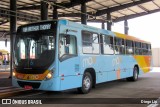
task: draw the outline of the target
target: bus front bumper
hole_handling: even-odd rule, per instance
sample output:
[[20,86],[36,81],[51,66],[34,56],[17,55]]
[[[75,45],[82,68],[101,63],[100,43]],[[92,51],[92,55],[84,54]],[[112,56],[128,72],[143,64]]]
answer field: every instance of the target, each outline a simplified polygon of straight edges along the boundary
[[18,87],[25,88],[27,86],[33,87],[31,88],[34,90],[39,90],[54,91],[61,91],[60,88],[60,78],[59,77],[55,77],[49,80],[35,81],[23,80],[17,79],[13,77],[12,80],[12,84],[14,87]]

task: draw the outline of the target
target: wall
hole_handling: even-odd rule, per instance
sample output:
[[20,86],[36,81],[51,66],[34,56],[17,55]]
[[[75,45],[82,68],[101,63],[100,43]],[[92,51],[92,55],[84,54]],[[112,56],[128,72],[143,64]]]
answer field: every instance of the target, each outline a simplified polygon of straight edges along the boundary
[[160,67],[160,48],[152,48],[152,53],[153,63],[153,67]]

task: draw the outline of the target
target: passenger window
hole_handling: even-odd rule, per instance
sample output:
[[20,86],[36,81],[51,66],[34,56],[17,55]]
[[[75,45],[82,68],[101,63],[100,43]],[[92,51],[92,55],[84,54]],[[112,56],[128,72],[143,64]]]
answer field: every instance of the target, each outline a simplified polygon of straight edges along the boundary
[[125,43],[124,39],[115,37],[114,40],[115,54],[125,54]]
[[129,40],[126,40],[126,54],[134,54],[134,46],[133,41]]
[[146,55],[148,54],[148,46],[147,48],[148,45],[146,43],[142,43],[142,49],[143,53],[141,54]]
[[147,44],[148,46],[148,55],[151,55],[152,54],[151,49],[151,44]]
[[141,42],[135,42],[135,54],[138,55],[142,55]]
[[147,51],[146,55],[151,55],[152,54],[151,49],[151,44],[146,44],[147,46]]
[[115,54],[120,54],[119,51],[119,46],[120,42],[119,38],[116,38],[115,36],[114,41],[114,48]]
[[102,42],[103,46],[103,52],[101,53],[106,54],[114,54],[113,40],[113,37],[112,37],[108,35],[102,35],[102,40],[103,38]]
[[125,40],[123,39],[121,39],[120,52],[120,54],[125,54]]
[[99,54],[99,35],[96,33],[91,32],[87,31],[82,31],[82,40],[83,50],[82,48],[83,52],[84,53],[88,53]]

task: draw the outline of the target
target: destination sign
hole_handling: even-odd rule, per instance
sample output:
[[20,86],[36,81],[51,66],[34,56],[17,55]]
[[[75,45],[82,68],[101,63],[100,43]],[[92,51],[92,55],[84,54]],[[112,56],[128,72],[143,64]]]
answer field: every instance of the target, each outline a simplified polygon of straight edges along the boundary
[[27,26],[22,28],[22,32],[27,32],[40,31],[47,30],[51,29],[51,24],[44,24],[40,25],[33,25]]

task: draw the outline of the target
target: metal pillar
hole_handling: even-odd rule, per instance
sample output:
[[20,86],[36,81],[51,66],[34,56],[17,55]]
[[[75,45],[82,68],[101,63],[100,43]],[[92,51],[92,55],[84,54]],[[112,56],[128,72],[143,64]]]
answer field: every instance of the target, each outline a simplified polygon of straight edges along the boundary
[[107,12],[107,30],[111,30],[111,26],[112,24],[111,20],[111,16],[110,12]]
[[41,1],[41,20],[47,20],[48,18],[48,6],[46,2]]
[[[86,13],[86,5],[85,0],[81,0],[81,11],[82,13]],[[87,15],[85,14],[81,14],[81,23],[86,25],[87,23]]]
[[105,29],[105,23],[103,21],[102,24],[101,28],[104,29]]
[[128,34],[129,27],[128,26],[128,22],[125,18],[124,23],[124,33],[127,34]]
[[16,15],[17,5],[16,7],[17,0],[10,0],[10,11],[11,9],[10,15],[11,13],[10,18],[10,79],[12,76],[12,69],[13,67],[12,68],[13,64],[13,48],[15,35],[16,29],[16,24],[17,20]]
[[58,14],[57,7],[56,5],[53,9],[53,19],[58,19]]

